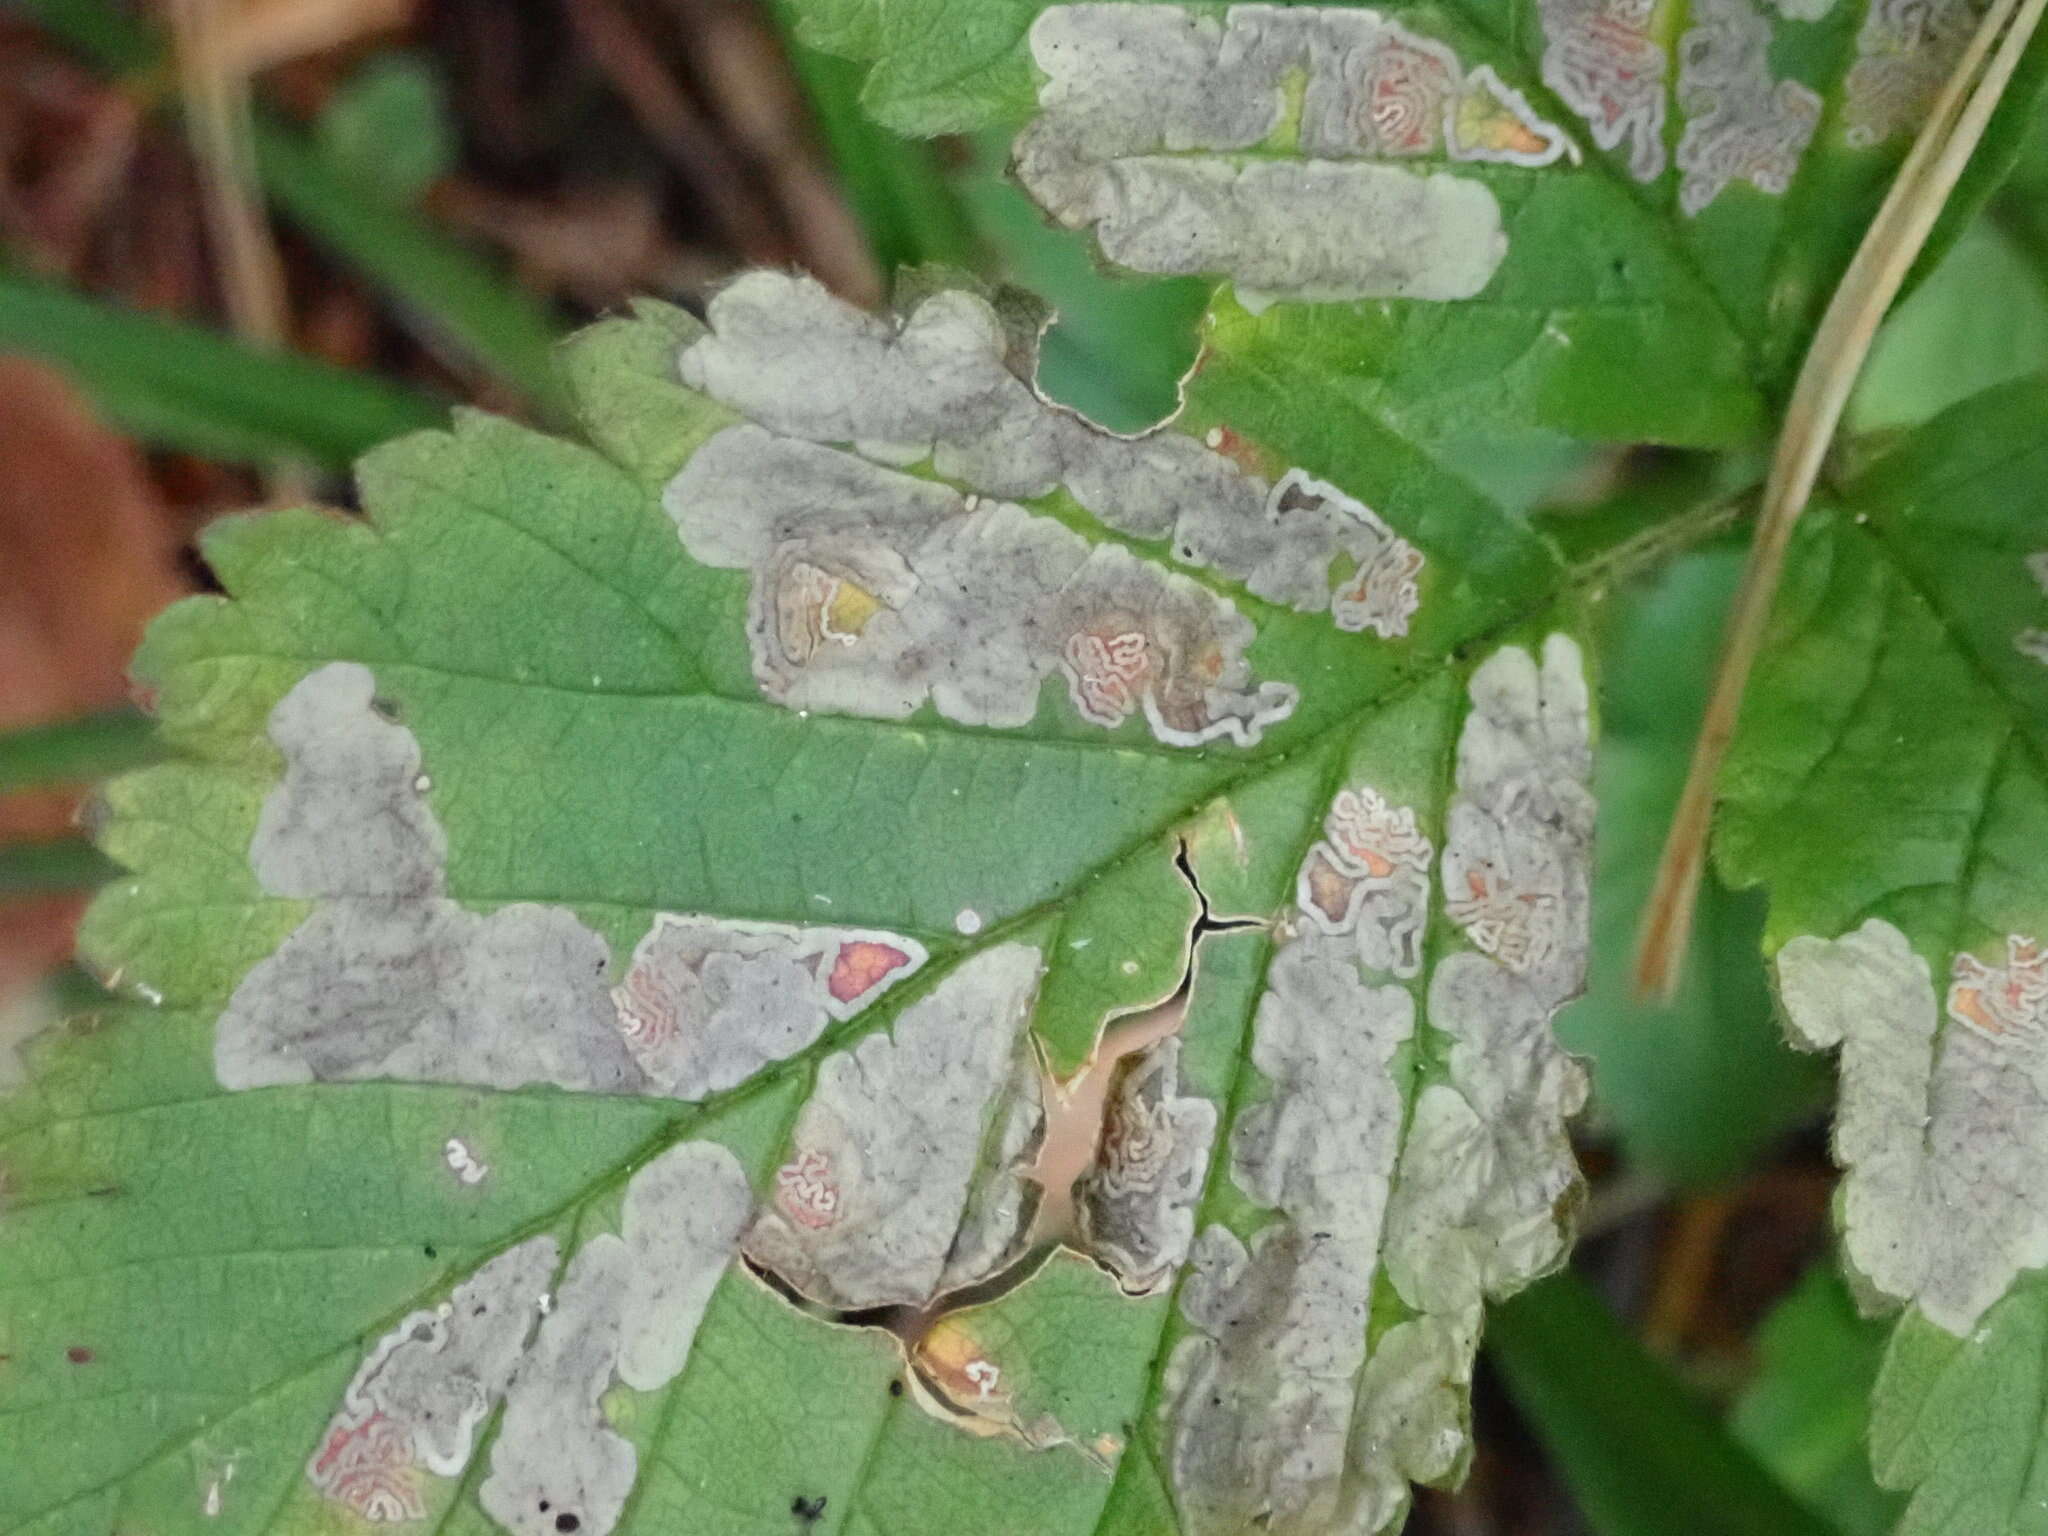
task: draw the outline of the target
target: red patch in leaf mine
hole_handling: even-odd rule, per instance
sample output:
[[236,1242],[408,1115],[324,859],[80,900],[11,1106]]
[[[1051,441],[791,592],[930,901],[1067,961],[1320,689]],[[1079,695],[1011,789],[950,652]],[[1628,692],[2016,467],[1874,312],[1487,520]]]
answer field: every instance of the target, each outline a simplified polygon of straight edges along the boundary
[[899,948],[875,941],[857,940],[841,944],[827,983],[830,994],[838,1002],[849,1003],[866,994],[893,973],[911,963],[911,957]]

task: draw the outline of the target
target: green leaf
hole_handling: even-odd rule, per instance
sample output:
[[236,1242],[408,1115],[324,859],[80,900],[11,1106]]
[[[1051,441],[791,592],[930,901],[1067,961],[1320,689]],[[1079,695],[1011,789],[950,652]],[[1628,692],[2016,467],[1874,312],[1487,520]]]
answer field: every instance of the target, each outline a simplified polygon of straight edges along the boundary
[[[1862,434],[1920,424],[1980,391],[2048,368],[2048,293],[2017,244],[1988,215],[1969,228],[1918,290],[1894,310],[1881,333],[1858,385],[1848,415],[1849,429]],[[1987,293],[2000,296],[1994,305],[1983,302]]]
[[1682,988],[1668,1006],[1636,998],[1629,966],[1638,930],[1704,705],[1723,617],[1741,569],[1741,551],[1725,545],[1679,557],[1638,588],[1611,596],[1602,624],[1603,739],[1594,782],[1600,803],[1592,970],[1586,996],[1559,1017],[1559,1036],[1593,1063],[1596,1104],[1614,1126],[1631,1165],[1678,1184],[1704,1184],[1731,1177],[1819,1102],[1822,1072],[1785,1047],[1757,961],[1762,912],[1754,893],[1731,893],[1710,877],[1702,892]]
[[[929,264],[970,271],[978,254],[958,200],[945,176],[935,146],[889,132],[863,113],[857,100],[861,73],[847,60],[819,51],[787,36],[785,43],[843,192],[865,231],[872,255],[884,274]],[[786,30],[790,8],[778,3],[773,10]]]
[[[1907,1309],[1893,1341],[1893,1360],[1877,1386],[1872,1425],[1883,1480],[1917,1490],[1904,1530],[1953,1532],[2021,1528],[1975,1518],[2006,1484],[1994,1476],[1965,1498],[1959,1460],[1983,1450],[1978,1432],[1952,1435],[1954,1412],[1913,1428],[1935,1389],[1918,1365],[1956,1346],[1944,1383],[1973,1368],[1998,1330],[2029,1328],[2048,1242],[2039,1193],[2048,1162],[2039,1112],[2040,936],[2048,933],[2048,885],[2039,854],[2048,841],[2048,561],[2048,460],[2037,435],[2048,384],[2039,376],[1978,395],[1903,438],[1802,523],[1725,778],[1716,854],[1732,882],[1762,882],[1771,897],[1766,936],[1793,1040],[1813,1050],[1840,1047],[1842,1084],[1834,1151],[1847,1170],[1838,1203],[1847,1267],[1866,1306]],[[2043,1422],[2040,1397],[1973,1400],[1972,1414],[1998,1418],[2003,1444],[2039,1437]]]
[[355,72],[326,104],[315,123],[314,136],[327,163],[365,189],[400,206],[415,204],[433,183],[451,171],[458,150],[448,116],[445,85],[431,61],[417,53],[393,52],[376,56]]
[[1536,1286],[1495,1311],[1488,1342],[1519,1407],[1537,1428],[1564,1473],[1591,1527],[1600,1536],[1665,1536],[1680,1509],[1686,1531],[1708,1536],[1822,1536],[1831,1528],[1806,1510],[1621,1326],[1590,1286],[1569,1272]]
[[0,843],[0,899],[29,893],[83,891],[101,884],[118,869],[83,838],[60,838],[40,841]]
[[81,944],[121,998],[28,1047],[30,1083],[1,1101],[0,1532],[349,1530],[371,1515],[462,1531],[959,1532],[1000,1518],[1033,1533],[1392,1530],[1416,1480],[1454,1480],[1469,1454],[1467,1391],[1482,1308],[1560,1263],[1580,1188],[1563,1125],[1586,1091],[1548,1020],[1581,980],[1588,938],[1590,703],[1576,640],[1576,577],[1523,522],[1359,427],[1320,357],[1288,362],[1219,341],[1179,423],[1141,440],[1105,436],[1036,399],[1027,349],[980,298],[944,292],[892,326],[782,274],[754,273],[721,290],[704,325],[656,303],[585,333],[565,366],[590,447],[476,415],[378,449],[360,465],[362,521],[288,512],[216,524],[205,548],[226,592],[171,609],[137,658],[177,758],[109,785],[102,846],[129,871],[96,899]]
[[298,456],[338,466],[390,435],[434,423],[442,408],[397,386],[289,354],[258,352],[206,329],[108,307],[36,279],[0,273],[0,346],[58,364],[79,381],[111,422],[147,441],[236,461],[258,462]]
[[1734,1406],[1729,1423],[1734,1436],[1812,1510],[1847,1536],[1882,1536],[1893,1529],[1903,1502],[1879,1490],[1872,1477],[1866,1440],[1870,1419],[1869,1399],[1884,1351],[1886,1329],[1879,1323],[1859,1316],[1843,1281],[1827,1267],[1815,1266],[1772,1311],[1758,1332],[1759,1369]]
[[1959,1338],[1912,1312],[1894,1331],[1874,1394],[1869,1440],[1877,1475],[1886,1486],[1914,1491],[1896,1527],[1896,1536],[1949,1536],[1988,1531],[2027,1536],[2048,1530],[2048,1487],[2044,1487],[2044,1393],[2048,1393],[2041,1362],[2048,1357],[2048,1299],[2039,1273],[2024,1277],[1967,1338]]
[[82,783],[138,767],[157,758],[160,750],[151,721],[133,710],[123,709],[0,733],[0,793],[31,787]]
[[[1016,174],[1056,223],[1097,238],[1108,261],[1141,271],[1230,277],[1283,347],[1341,351],[1350,390],[1384,427],[1445,458],[1472,421],[1594,438],[1716,447],[1756,441],[1769,429],[1811,331],[1931,96],[1976,20],[1969,0],[1911,10],[1889,0],[1651,5],[1620,14],[1587,0],[1465,0],[1400,9],[1398,21],[1358,6],[1231,8],[1213,4],[1058,5],[1035,0],[965,6],[945,0],[795,0],[811,43],[872,64],[862,100],[897,131],[928,134],[992,128],[1014,136]],[[1942,249],[2008,170],[2041,91],[2048,49],[2036,49],[2017,78],[1934,243]]]

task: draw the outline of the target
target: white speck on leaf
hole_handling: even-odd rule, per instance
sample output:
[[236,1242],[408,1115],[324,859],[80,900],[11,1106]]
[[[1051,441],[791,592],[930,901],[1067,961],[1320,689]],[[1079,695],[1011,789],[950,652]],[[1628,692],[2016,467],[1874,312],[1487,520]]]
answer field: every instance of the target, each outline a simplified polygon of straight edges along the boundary
[[466,1187],[472,1187],[482,1182],[490,1172],[490,1166],[477,1159],[468,1144],[459,1137],[449,1137],[444,1148],[444,1161],[459,1183]]

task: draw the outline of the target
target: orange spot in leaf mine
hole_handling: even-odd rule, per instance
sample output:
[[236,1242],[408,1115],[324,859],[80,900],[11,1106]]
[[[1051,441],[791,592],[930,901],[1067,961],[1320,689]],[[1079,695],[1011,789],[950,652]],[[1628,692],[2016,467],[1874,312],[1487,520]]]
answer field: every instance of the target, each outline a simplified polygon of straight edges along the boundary
[[918,1345],[919,1362],[927,1375],[956,1406],[972,1409],[1005,1396],[1001,1368],[985,1354],[982,1344],[957,1317],[940,1318]]

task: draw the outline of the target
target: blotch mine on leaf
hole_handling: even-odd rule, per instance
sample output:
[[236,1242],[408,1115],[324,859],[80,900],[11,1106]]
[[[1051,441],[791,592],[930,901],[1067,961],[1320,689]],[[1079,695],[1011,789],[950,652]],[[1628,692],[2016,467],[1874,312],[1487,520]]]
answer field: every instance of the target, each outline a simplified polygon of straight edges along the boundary
[[[1226,434],[1212,446],[1170,429],[1130,438],[1108,434],[1042,399],[1012,368],[1002,320],[984,300],[961,291],[933,294],[898,324],[850,307],[809,279],[752,271],[710,300],[711,333],[686,347],[679,362],[683,379],[780,437],[842,445],[893,468],[929,459],[937,475],[995,497],[1032,499],[1062,488],[1113,531],[1140,539],[1172,538],[1175,557],[1242,581],[1256,596],[1306,612],[1329,611],[1342,628],[1402,636],[1417,605],[1424,557],[1365,504],[1297,469],[1270,484],[1243,464],[1243,444]],[[857,643],[840,629],[824,644],[821,609],[841,599],[794,566],[805,565],[899,607],[912,591],[902,559],[859,541],[859,560],[846,541],[878,521],[923,531],[971,509],[943,486],[876,475],[841,457],[755,450],[731,487],[715,459],[677,479],[665,501],[694,557],[721,568],[768,570],[785,540],[777,581],[795,581],[774,611],[774,634],[785,653],[827,660]],[[1078,713],[1105,725],[1141,692],[1138,626],[1095,623],[1072,632],[1055,648]],[[717,516],[692,513],[684,497],[704,484],[735,498],[736,530]],[[1331,564],[1341,558],[1353,568],[1349,580],[1332,583]],[[861,619],[860,638],[881,615],[879,606]],[[789,531],[762,538],[763,517]],[[789,485],[762,478],[763,469],[786,473]],[[768,614],[757,611],[756,626],[767,636]]]
[[608,1536],[621,1514],[637,1474],[637,1452],[607,1423],[601,1400],[611,1384],[621,1340],[622,1320],[633,1263],[625,1242],[606,1233],[586,1242],[574,1257],[552,1307],[511,1384],[479,1498],[483,1510],[512,1536],[552,1536],[569,1529],[583,1536]]
[[1442,868],[1446,911],[1475,946],[1530,983],[1540,1000],[1553,1008],[1576,993],[1583,980],[1590,918],[1590,844],[1594,806],[1587,784],[1590,772],[1589,700],[1578,647],[1567,636],[1553,635],[1545,642],[1541,664],[1516,646],[1498,651],[1475,671],[1469,686],[1472,704],[1458,746],[1457,791],[1450,809]]
[[1468,1444],[1464,1396],[1482,1301],[1510,1295],[1563,1260],[1581,1182],[1565,1126],[1588,1096],[1587,1074],[1554,1039],[1553,1016],[1583,987],[1588,951],[1592,822],[1589,698],[1579,647],[1565,635],[1550,635],[1538,660],[1520,647],[1501,648],[1476,669],[1467,687],[1472,707],[1461,730],[1442,867],[1449,912],[1478,950],[1446,955],[1430,975],[1426,1014],[1446,1070],[1415,1098],[1386,1217],[1385,1272],[1403,1302],[1420,1315],[1383,1335],[1367,1373],[1370,1389],[1352,1451],[1360,1507],[1397,1508],[1405,1481],[1455,1471]]
[[[1140,710],[1158,740],[1187,747],[1223,737],[1246,747],[1295,707],[1296,689],[1281,683],[1254,684],[1244,655],[1255,631],[1228,600],[1115,544],[1093,544],[1058,522],[1004,501],[970,500],[941,485],[743,423],[706,442],[670,486],[664,501],[691,556],[707,564],[752,572],[748,630],[756,680],[770,699],[791,708],[901,720],[928,702],[944,717],[970,725],[1019,728],[1034,719],[1044,679],[1063,674],[1076,712],[1097,725],[1114,726]],[[858,632],[828,645],[816,638],[835,583],[851,583],[872,600]],[[1094,646],[1115,645],[1118,671],[1093,671]]]
[[955,1315],[939,1319],[918,1342],[914,1357],[920,1373],[913,1384],[934,1387],[945,1397],[940,1412],[972,1421],[965,1426],[983,1433],[998,1433],[1008,1428],[1009,1396],[1003,1385],[1003,1370],[965,1322]]
[[988,1351],[959,1313],[940,1318],[915,1344],[910,1380],[913,1397],[921,1408],[949,1426],[980,1438],[1003,1438],[1037,1451],[1072,1442],[1068,1434],[1050,1414],[1028,1421],[1019,1414],[1004,1368]]
[[1546,639],[1540,663],[1519,646],[1498,650],[1475,670],[1468,689],[1473,706],[1462,728],[1442,866],[1449,911],[1481,953],[1461,952],[1442,959],[1430,978],[1427,1015],[1433,1029],[1449,1039],[1447,1080],[1425,1086],[1415,1105],[1389,1219],[1388,1273],[1410,1307],[1449,1318],[1461,1318],[1485,1296],[1505,1296],[1561,1259],[1568,1237],[1564,1217],[1580,1184],[1564,1125],[1588,1093],[1585,1072],[1555,1041],[1550,1020],[1583,986],[1589,948],[1590,866],[1594,805],[1587,785],[1591,768],[1589,699],[1578,646],[1566,636]]
[[1772,77],[1769,56],[1772,28],[1749,0],[1696,0],[1691,12],[1692,23],[1679,43],[1678,103],[1689,118],[1675,156],[1682,177],[1678,201],[1685,214],[1698,215],[1732,180],[1745,179],[1763,192],[1781,195],[1787,190],[1821,117],[1820,95],[1801,82]]
[[2048,1044],[2048,955],[2036,939],[2013,934],[2007,939],[2005,964],[1989,965],[1967,952],[1955,956],[1946,1007],[1949,1018],[1994,1040],[2010,1037],[2017,1042]]
[[505,1391],[539,1314],[539,1303],[560,1255],[554,1239],[538,1236],[485,1263],[438,1308],[413,1313],[377,1343],[356,1373],[307,1466],[307,1477],[323,1496],[374,1524],[422,1519],[425,1513],[424,1477],[458,1477],[469,1462],[476,1430]]
[[653,1391],[681,1374],[712,1291],[731,1261],[755,1203],[744,1169],[730,1150],[716,1142],[688,1141],[666,1151],[635,1174],[628,1186],[622,1210],[622,1240],[633,1260],[624,1298],[617,1374],[628,1387]]
[[1428,837],[1418,829],[1412,808],[1393,806],[1369,785],[1339,790],[1325,819],[1325,838],[1312,847],[1297,878],[1297,906],[1314,928],[1331,936],[1355,934],[1360,961],[1369,968],[1407,979],[1419,974],[1430,900],[1429,872],[1434,851]]
[[1658,0],[1538,0],[1546,46],[1542,62],[1542,81],[1584,119],[1597,146],[1613,152],[1626,144],[1626,165],[1637,181],[1653,181],[1665,171],[1666,53],[1654,26]]
[[608,1422],[602,1402],[615,1378],[635,1390],[657,1391],[681,1375],[713,1289],[729,1264],[753,1204],[740,1162],[721,1144],[692,1141],[668,1149],[639,1170],[628,1183],[622,1206],[622,1233],[594,1236],[579,1249],[530,1350],[513,1376],[480,1502],[492,1519],[514,1536],[610,1536],[637,1477],[637,1452]]
[[627,1049],[601,976],[609,958],[606,944],[564,908],[519,903],[479,916],[443,895],[444,839],[418,789],[419,749],[411,734],[375,711],[372,673],[356,663],[331,663],[302,678],[273,711],[269,734],[286,759],[285,777],[266,800],[251,847],[251,864],[271,895],[316,898],[310,917],[240,981],[217,1023],[215,1073],[226,1089],[380,1078],[514,1088],[538,1082],[595,1092],[647,1092],[646,1079]]
[[612,992],[627,1047],[657,1091],[690,1101],[736,1086],[773,1061],[786,1060],[812,1043],[832,1020],[847,1020],[925,962],[926,952],[916,941],[901,936],[856,930],[749,922],[706,916],[660,913],[636,947],[624,980]]
[[1030,29],[1032,55],[1042,75],[1038,115],[1017,138],[1012,157],[1017,177],[1040,205],[1069,229],[1092,225],[1106,259],[1141,272],[1227,274],[1249,299],[1469,298],[1485,287],[1508,249],[1497,200],[1481,182],[1378,162],[1426,156],[1540,167],[1570,152],[1570,141],[1488,68],[1465,72],[1448,48],[1368,9],[1234,5],[1220,17],[1165,5],[1087,4],[1049,7]]
[[1394,1050],[1413,1033],[1414,999],[1399,986],[1367,987],[1350,943],[1311,931],[1281,947],[1254,1023],[1253,1061],[1272,1084],[1272,1098],[1245,1111],[1233,1140],[1232,1178],[1246,1193],[1284,1217],[1259,1232],[1248,1247],[1221,1225],[1199,1235],[1181,1294],[1181,1311],[1200,1332],[1176,1348],[1168,1378],[1169,1467],[1178,1501],[1191,1532],[1236,1532],[1254,1523],[1275,1533],[1324,1531],[1340,1506],[1358,1373],[1365,1362],[1367,1320],[1402,1116],[1401,1096],[1387,1069]]
[[1342,1529],[1375,1532],[1388,1529],[1410,1503],[1410,1484],[1445,1485],[1458,1477],[1470,1449],[1469,1398],[1473,1363],[1479,1336],[1480,1311],[1476,1307],[1448,1316],[1426,1314],[1397,1323],[1377,1339],[1359,1382],[1357,1410],[1353,1418]]
[[[923,1306],[937,1292],[978,1199],[1000,1199],[988,1186],[1015,1178],[1008,1166],[986,1167],[985,1142],[1009,1143],[1017,1083],[1024,1028],[1038,984],[1041,954],[1033,945],[1006,942],[970,957],[899,1015],[890,1034],[875,1034],[823,1060],[812,1096],[801,1111],[773,1195],[743,1240],[748,1258],[813,1300],[843,1309],[898,1304]],[[985,1229],[971,1237],[976,1247],[995,1241]]]
[[1101,1140],[1095,1163],[1076,1187],[1076,1212],[1082,1248],[1111,1271],[1129,1294],[1149,1294],[1161,1288],[1186,1259],[1194,1236],[1194,1209],[1201,1193],[1217,1122],[1216,1107],[1206,1099],[1179,1093],[1180,1041],[1170,1036],[1120,1062],[1105,1104]]
[[1858,1279],[1885,1299],[1915,1302],[1932,1323],[1965,1337],[2021,1271],[2048,1263],[2048,1220],[2041,1215],[2039,1191],[2048,1180],[2048,1048],[2048,967],[2032,937],[2009,936],[2002,966],[1962,953],[1955,958],[1945,1009],[1952,1023],[1944,1031],[1930,969],[1897,928],[1875,917],[1842,938],[1795,937],[1776,956],[1777,981],[1794,1043],[1809,1049],[1841,1048],[1840,1085],[1834,1140],[1835,1159],[1846,1169],[1841,1200],[1846,1255]]
[[441,895],[447,850],[442,830],[421,795],[421,752],[412,733],[377,709],[374,678],[366,667],[337,661],[312,672],[285,695],[269,716],[269,735],[284,757],[284,776],[264,802],[250,849],[250,864],[267,893],[288,898],[423,898]]
[[1041,1059],[1027,1036],[1016,1043],[1007,1080],[998,1092],[994,1117],[983,1140],[981,1155],[938,1288],[943,1294],[987,1278],[1021,1253],[1040,1195],[1032,1176],[1047,1129]]
[[[1276,481],[1263,513],[1275,536],[1266,559],[1245,574],[1253,590],[1319,591],[1318,560],[1324,568],[1335,551],[1356,561],[1354,574],[1340,582],[1328,601],[1337,628],[1352,633],[1370,630],[1385,640],[1405,636],[1420,601],[1417,580],[1425,562],[1419,551],[1393,532],[1375,512],[1334,486],[1293,469]],[[1204,541],[1224,531],[1226,543],[1243,539],[1243,530],[1219,530],[1212,521],[1189,518],[1181,538],[1181,551],[1226,569],[1232,558],[1227,553],[1206,553]]]
[[1848,73],[1844,88],[1845,140],[1852,147],[1873,147],[1921,125],[1938,94],[1964,52],[1986,8],[1983,0],[1871,0],[1857,38],[1857,59]]

